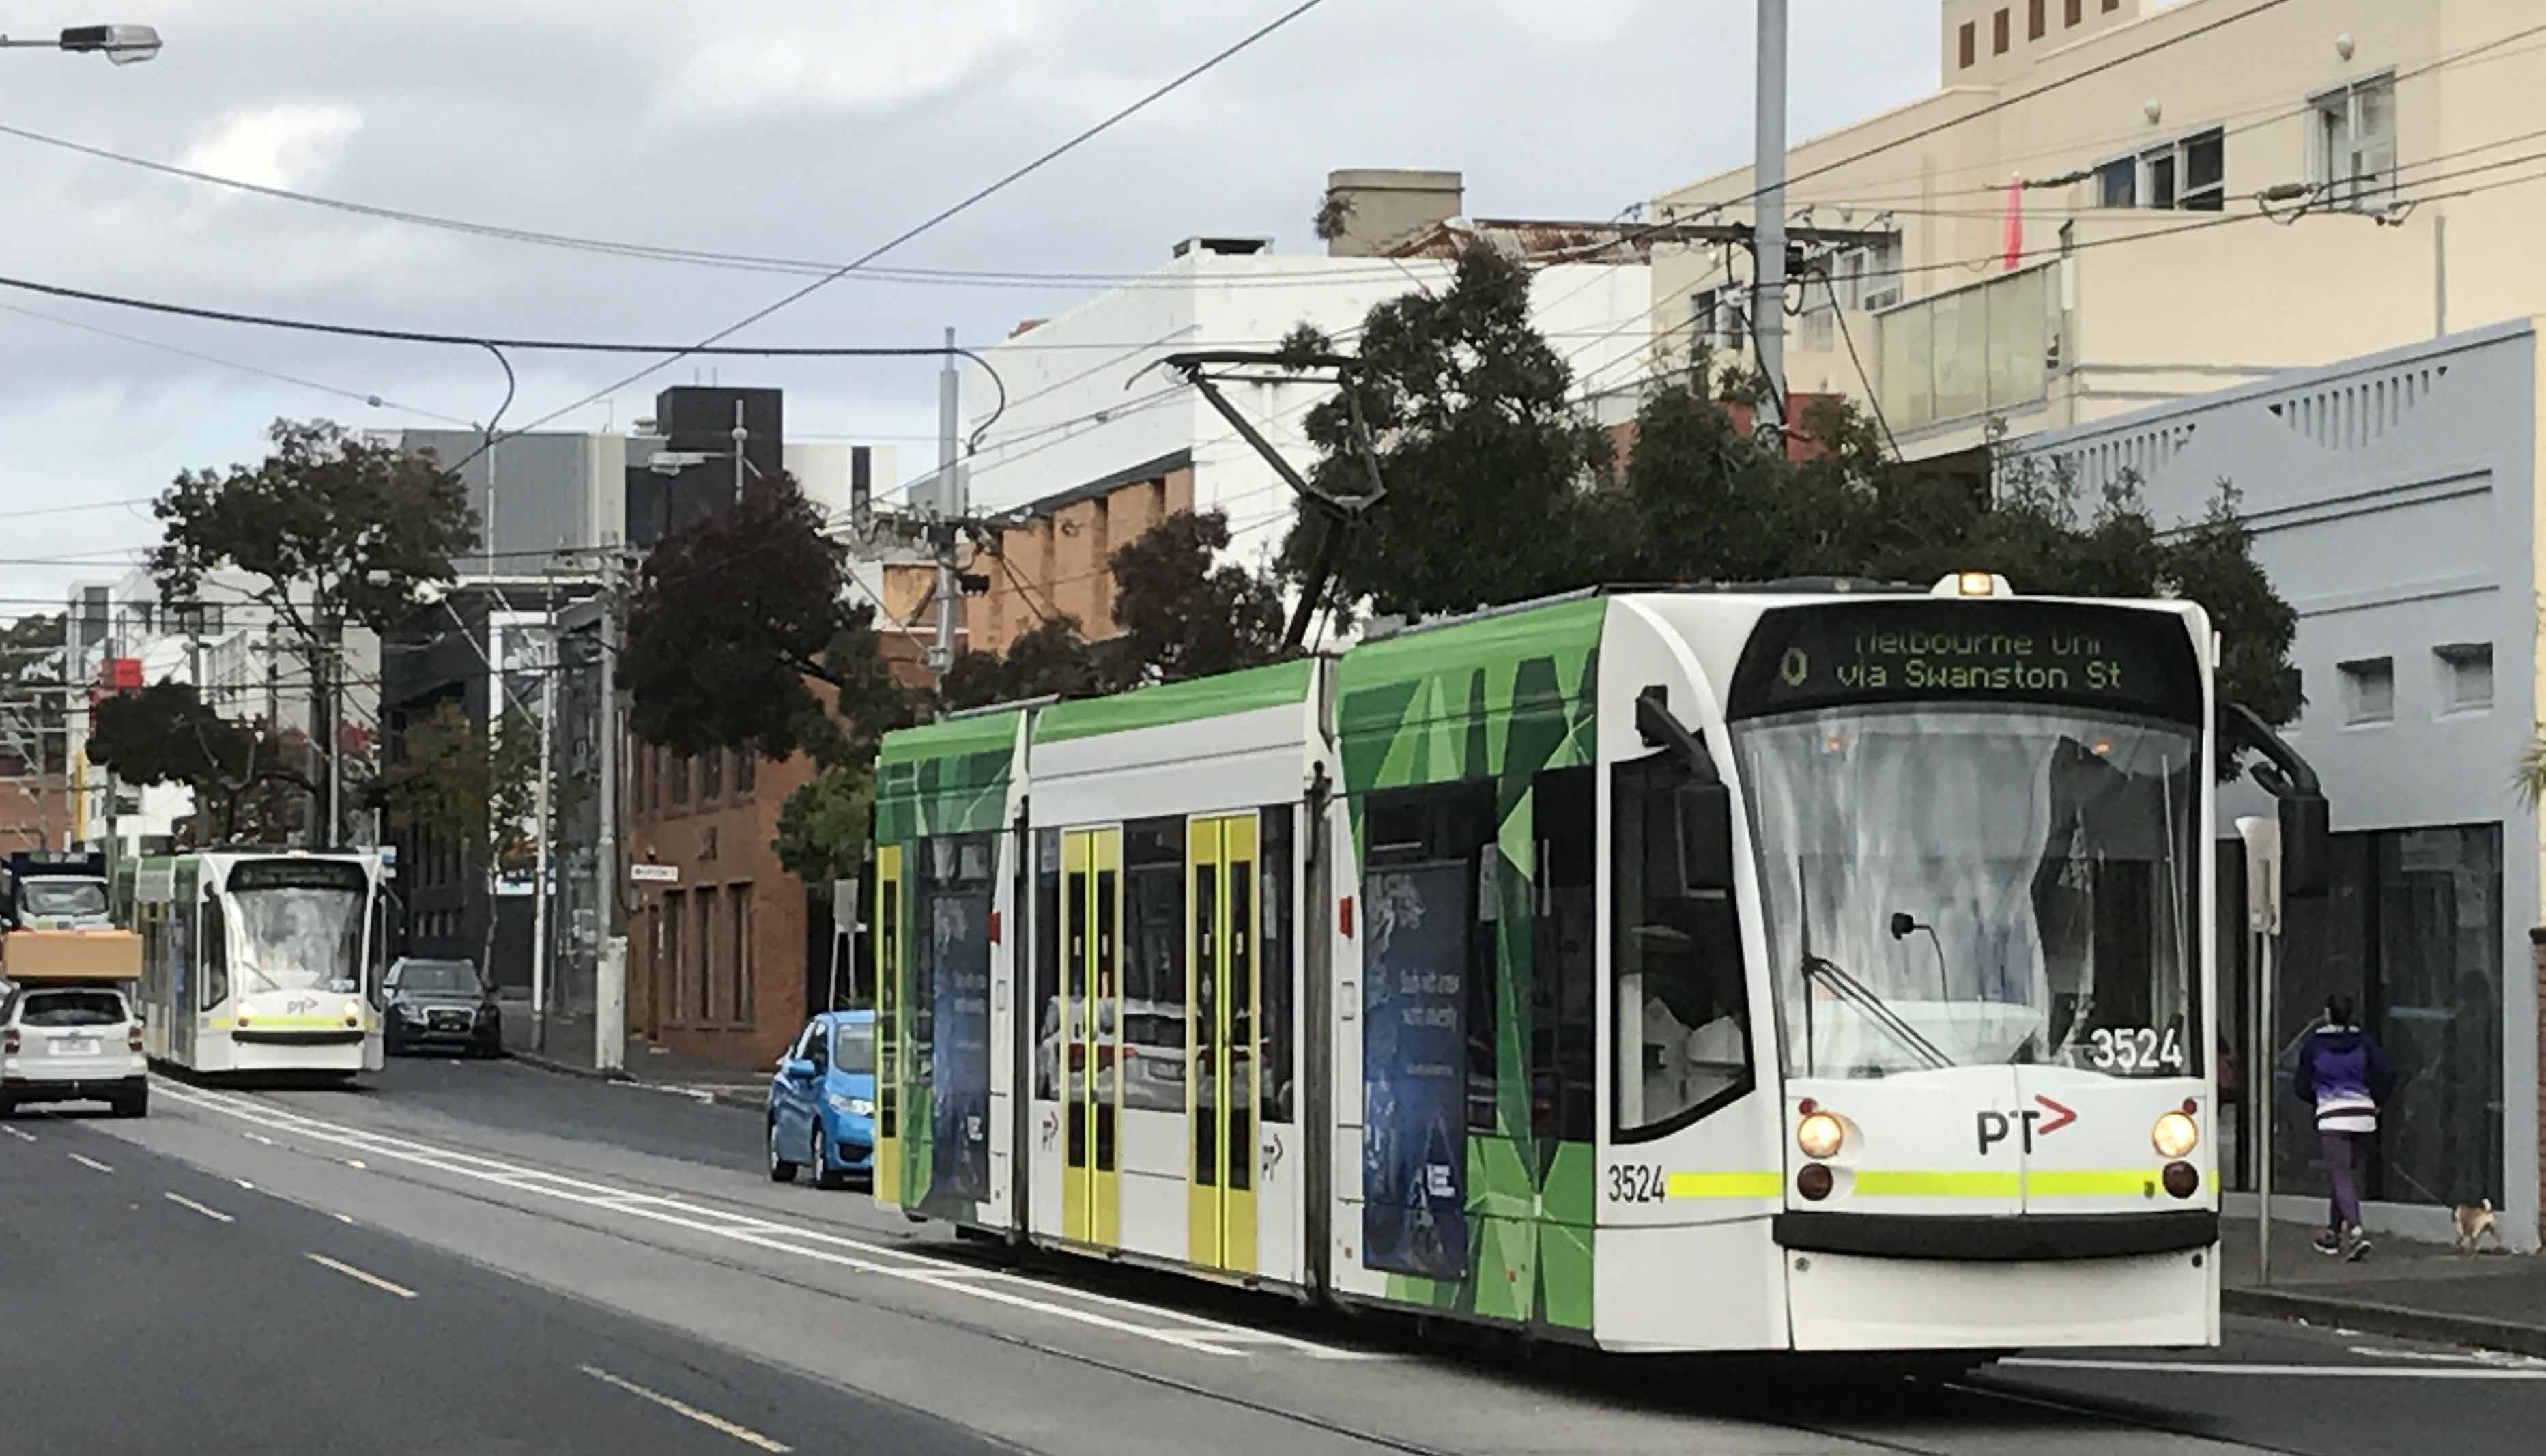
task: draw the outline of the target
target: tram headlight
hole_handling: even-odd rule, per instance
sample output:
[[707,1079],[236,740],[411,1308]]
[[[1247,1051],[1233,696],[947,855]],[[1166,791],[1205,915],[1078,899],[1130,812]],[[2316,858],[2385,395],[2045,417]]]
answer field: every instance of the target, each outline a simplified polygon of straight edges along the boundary
[[348,999],[343,1006],[343,1017],[348,1027],[357,1027],[362,1024],[363,1008],[360,1002]]
[[2180,1111],[2168,1110],[2157,1119],[2152,1132],[2153,1147],[2160,1156],[2170,1159],[2184,1157],[2196,1148],[2199,1142],[2199,1129],[2193,1119]]
[[1825,1111],[1816,1111],[1802,1118],[1795,1129],[1798,1148],[1808,1156],[1817,1159],[1828,1158],[1837,1153],[1844,1139],[1844,1127],[1837,1117]]

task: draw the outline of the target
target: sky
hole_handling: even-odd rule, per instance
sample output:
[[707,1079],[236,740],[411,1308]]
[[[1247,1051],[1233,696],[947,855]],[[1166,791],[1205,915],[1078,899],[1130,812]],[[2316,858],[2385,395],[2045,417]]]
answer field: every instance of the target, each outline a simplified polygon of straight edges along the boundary
[[[19,36],[108,20],[156,25],[167,48],[142,66],[35,49],[1,51],[0,128],[375,208],[651,245],[844,263],[957,201],[1281,14],[1294,0],[442,0],[412,6],[323,0],[17,0],[5,18]],[[1751,142],[1752,6],[1748,0],[1330,0],[1075,153],[889,255],[886,265],[963,272],[1141,274],[1195,233],[1271,235],[1283,251],[1319,251],[1308,224],[1329,169],[1382,165],[1461,169],[1478,214],[1598,218],[1745,158]],[[161,174],[0,131],[0,276],[201,306],[431,332],[692,342],[784,297],[806,278],[569,251],[338,212]],[[76,582],[114,580],[157,535],[145,504],[182,470],[253,461],[278,415],[372,427],[485,422],[504,395],[500,368],[480,350],[326,338],[156,315],[1,289],[0,617],[42,608]],[[898,444],[914,469],[934,456],[933,360],[683,363],[555,419],[553,428],[628,428],[663,385],[713,382],[785,386],[790,437]],[[895,346],[997,341],[1021,319],[1061,312],[1100,284],[874,281],[851,275],[749,329],[751,343]],[[1793,135],[1800,138],[1921,95],[1938,80],[1935,0],[1793,0]],[[507,428],[532,423],[629,375],[641,360],[522,354]]]

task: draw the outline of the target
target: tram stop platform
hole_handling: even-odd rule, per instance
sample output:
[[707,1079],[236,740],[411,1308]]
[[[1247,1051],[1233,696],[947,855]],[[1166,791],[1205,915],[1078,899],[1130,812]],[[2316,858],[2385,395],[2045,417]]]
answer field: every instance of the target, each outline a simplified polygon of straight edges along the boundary
[[2503,1252],[2487,1240],[2481,1252],[2469,1256],[2446,1244],[2420,1243],[2381,1235],[2365,1260],[2355,1263],[2325,1257],[2309,1246],[2314,1231],[2292,1223],[2275,1225],[2270,1286],[2259,1286],[2253,1221],[2230,1220],[2223,1225],[2223,1305],[2228,1314],[2303,1321],[2312,1325],[2546,1357],[2546,1257]]
[[633,1035],[626,1044],[625,1071],[604,1072],[595,1068],[593,1020],[588,1016],[551,1013],[544,1036],[540,1036],[527,997],[500,992],[506,1052],[517,1063],[555,1073],[631,1083],[651,1089],[756,1110],[765,1107],[770,1074],[741,1071],[731,1065],[659,1049]]

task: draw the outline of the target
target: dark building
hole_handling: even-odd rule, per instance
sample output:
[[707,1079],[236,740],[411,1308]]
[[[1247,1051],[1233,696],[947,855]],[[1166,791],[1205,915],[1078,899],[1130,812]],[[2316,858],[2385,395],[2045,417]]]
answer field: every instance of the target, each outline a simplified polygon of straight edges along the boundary
[[[645,548],[677,528],[713,514],[736,497],[735,428],[743,428],[741,475],[744,481],[777,479],[784,465],[783,390],[714,386],[674,386],[658,393],[651,432],[660,438],[649,464],[636,464],[632,450],[626,484],[627,542]],[[664,457],[703,457],[674,466],[662,464]]]

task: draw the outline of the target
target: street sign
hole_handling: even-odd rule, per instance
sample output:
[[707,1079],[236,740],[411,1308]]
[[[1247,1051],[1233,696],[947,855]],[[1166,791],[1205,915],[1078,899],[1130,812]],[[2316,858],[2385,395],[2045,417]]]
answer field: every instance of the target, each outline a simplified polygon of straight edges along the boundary
[[630,866],[630,878],[634,883],[679,884],[680,874],[678,866],[644,863],[636,863]]

